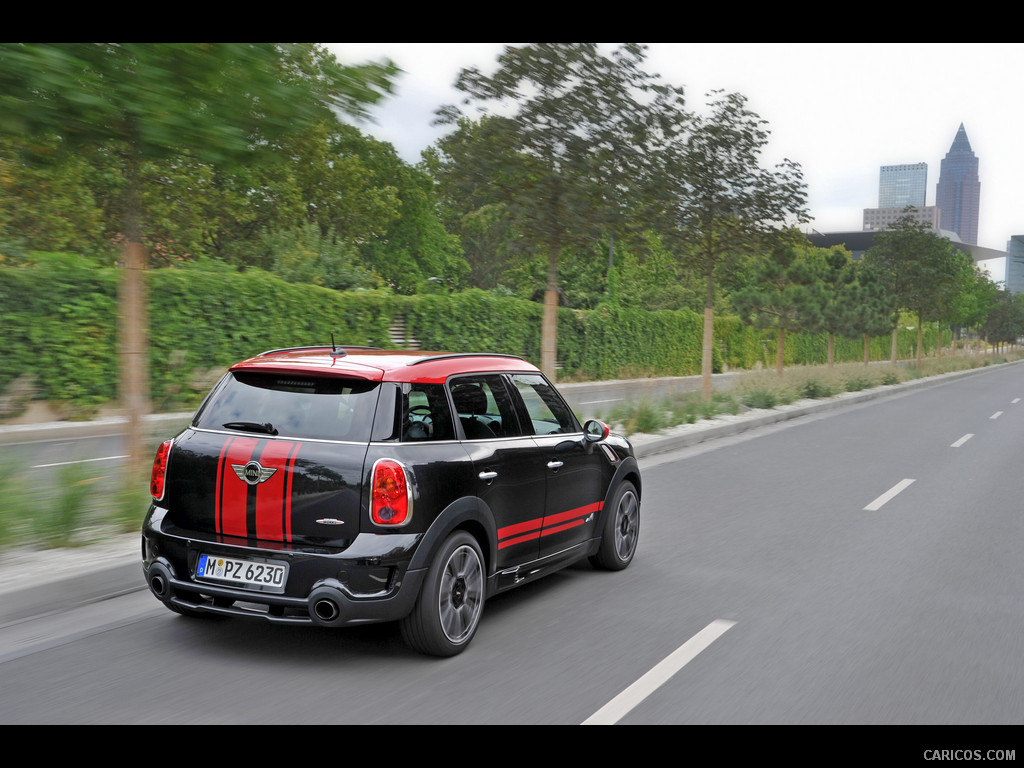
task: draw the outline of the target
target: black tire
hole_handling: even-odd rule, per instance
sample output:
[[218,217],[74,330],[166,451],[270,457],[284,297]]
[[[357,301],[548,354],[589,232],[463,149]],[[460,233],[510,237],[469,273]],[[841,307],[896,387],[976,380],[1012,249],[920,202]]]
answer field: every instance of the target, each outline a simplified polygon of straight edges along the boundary
[[429,569],[420,594],[412,611],[400,624],[401,634],[408,645],[421,653],[444,657],[454,656],[466,648],[474,635],[483,610],[486,582],[483,556],[475,539],[466,532],[458,531],[450,536],[435,555]]
[[592,565],[608,570],[621,570],[626,568],[632,560],[635,553],[638,539],[640,522],[640,499],[635,487],[630,481],[624,481],[618,487],[605,516],[600,547],[596,555],[590,558]]

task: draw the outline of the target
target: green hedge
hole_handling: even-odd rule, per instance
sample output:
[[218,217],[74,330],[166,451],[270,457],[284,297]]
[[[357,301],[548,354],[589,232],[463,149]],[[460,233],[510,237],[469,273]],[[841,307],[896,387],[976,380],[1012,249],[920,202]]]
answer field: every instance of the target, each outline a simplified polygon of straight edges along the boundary
[[[449,295],[398,296],[384,291],[339,292],[310,285],[290,284],[260,270],[243,273],[174,268],[146,272],[150,308],[151,392],[156,410],[191,408],[228,364],[270,348],[330,342],[331,332],[339,343],[392,347],[391,328],[404,319],[406,338],[418,341],[420,348],[442,351],[492,351],[520,355],[539,364],[542,307],[538,303],[499,297],[476,289]],[[16,376],[34,375],[38,398],[64,402],[85,412],[117,397],[117,270],[86,265],[76,258],[51,255],[32,266],[0,268],[0,327],[5,335],[0,355],[0,394]],[[559,310],[558,351],[561,378],[582,380],[699,374],[701,365],[702,317],[690,310],[656,311],[618,307],[602,307],[590,311]],[[714,369],[775,365],[775,334],[744,326],[736,317],[720,316],[715,319]],[[786,364],[825,363],[825,335],[788,334]],[[859,361],[864,353],[861,341],[837,339],[837,361]],[[900,337],[900,357],[912,357],[917,335],[912,330],[903,330]],[[872,359],[889,359],[889,336],[872,340]],[[934,349],[935,330],[930,328],[925,344]]]

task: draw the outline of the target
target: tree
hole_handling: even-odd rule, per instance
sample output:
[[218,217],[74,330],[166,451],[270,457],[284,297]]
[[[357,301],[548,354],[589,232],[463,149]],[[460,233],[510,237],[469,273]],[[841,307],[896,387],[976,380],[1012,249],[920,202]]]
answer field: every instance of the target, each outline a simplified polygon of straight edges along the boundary
[[964,271],[959,291],[954,299],[948,319],[954,327],[954,348],[958,330],[976,328],[983,322],[988,313],[996,303],[1000,289],[998,285],[991,280],[987,272],[983,272],[972,263],[968,265],[961,261],[961,267]]
[[764,120],[747,108],[745,96],[716,91],[710,94],[709,114],[694,116],[688,132],[665,145],[660,162],[662,173],[655,181],[662,196],[662,230],[687,266],[700,272],[704,282],[704,323],[702,349],[702,396],[710,400],[713,359],[713,329],[716,280],[727,275],[744,259],[772,250],[772,241],[786,222],[795,224],[806,220],[806,191],[799,165],[787,159],[770,170],[762,167],[762,156],[770,135]]
[[[457,128],[423,153],[421,166],[433,179],[438,202],[437,210],[446,230],[459,238],[469,270],[466,280],[470,286],[488,290],[503,286],[507,288],[511,270],[526,256],[531,256],[534,251],[519,234],[505,191],[527,183],[530,172],[528,160],[518,153],[513,138],[494,128],[494,119],[485,115],[481,120],[459,119]],[[489,166],[501,170],[500,175],[488,175],[481,172]]]
[[[98,257],[103,240],[103,210],[89,183],[91,178],[102,173],[102,158],[91,156],[58,157],[44,156],[32,164],[23,160],[27,141],[9,137],[0,141],[0,231],[5,232],[5,240],[13,237],[25,242],[34,250],[51,251],[73,251]],[[55,142],[50,147],[56,152]],[[44,151],[43,146],[37,145],[39,150]]]
[[856,264],[852,262],[850,253],[842,246],[835,246],[829,249],[812,248],[805,245],[805,260],[820,288],[816,294],[821,302],[819,315],[816,322],[805,325],[806,330],[827,332],[827,367],[833,367],[835,360],[835,335],[849,335],[848,329],[854,321],[857,310],[853,297],[856,285]]
[[987,341],[993,345],[993,351],[997,345],[1005,343],[1016,343],[1024,333],[1024,294],[1013,294],[1008,290],[1004,289],[999,291],[992,306],[980,328]]
[[[606,57],[593,42],[509,47],[499,56],[496,74],[487,77],[475,68],[462,70],[454,85],[466,95],[463,102],[489,115],[485,125],[490,137],[487,146],[501,147],[501,152],[482,151],[465,158],[460,165],[477,181],[491,180],[518,233],[547,257],[547,275],[542,326],[541,367],[549,377],[555,377],[557,342],[558,263],[565,247],[583,245],[626,225],[639,181],[651,175],[644,169],[654,143],[678,130],[684,116],[682,91],[659,83],[656,77],[643,71],[645,47],[627,43]],[[448,106],[439,111],[439,121],[455,125],[465,117],[458,107]],[[510,177],[516,184],[501,183]]]
[[389,91],[396,68],[390,63],[345,68],[321,48],[307,44],[233,43],[179,44],[112,43],[0,44],[0,132],[21,137],[41,136],[65,149],[77,147],[104,148],[118,156],[124,172],[121,233],[124,239],[121,314],[122,393],[130,420],[129,438],[130,468],[144,466],[141,418],[146,408],[146,320],[143,275],[147,260],[143,242],[143,163],[187,154],[213,164],[229,163],[302,127],[331,117],[333,108],[358,116]]
[[785,332],[803,330],[821,325],[825,300],[824,284],[819,280],[820,274],[792,242],[780,245],[751,271],[749,283],[733,295],[732,299],[737,312],[744,321],[758,328],[777,330],[776,363],[777,371],[780,376],[784,373]]
[[435,280],[450,289],[459,288],[468,269],[457,238],[446,231],[440,217],[433,180],[423,168],[410,166],[400,159],[391,144],[365,139],[353,128],[346,127],[333,146],[338,155],[356,159],[366,168],[376,189],[391,191],[395,202],[395,215],[379,230],[359,239],[356,246],[365,264],[383,277],[387,284],[399,293],[413,293],[426,281]]
[[885,284],[871,265],[862,260],[856,263],[856,280],[847,296],[852,313],[848,316],[843,333],[850,338],[863,337],[864,365],[870,364],[870,338],[883,334],[890,330],[890,307],[891,301],[886,292]]
[[952,316],[956,297],[972,264],[970,257],[956,250],[949,241],[914,219],[909,210],[895,222],[891,229],[881,231],[875,237],[874,244],[865,254],[865,260],[882,280],[891,299],[893,342],[890,362],[895,363],[898,314],[901,309],[915,312],[918,316],[917,361],[920,365],[923,342],[923,324],[928,321],[942,320]]

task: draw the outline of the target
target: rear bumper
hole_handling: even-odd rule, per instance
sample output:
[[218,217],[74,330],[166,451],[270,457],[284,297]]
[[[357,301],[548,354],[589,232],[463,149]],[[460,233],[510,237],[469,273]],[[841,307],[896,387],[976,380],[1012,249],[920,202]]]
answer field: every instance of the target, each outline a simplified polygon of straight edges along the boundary
[[[179,531],[164,525],[164,510],[154,507],[144,522],[142,546],[144,578],[154,597],[184,613],[206,613],[259,619],[278,624],[300,624],[332,627],[399,620],[411,612],[427,571],[407,568],[420,536],[361,535],[344,551],[332,551],[308,547],[254,546],[249,543],[228,543]],[[286,564],[289,573],[282,588],[266,591],[196,577],[196,565],[201,555]]]

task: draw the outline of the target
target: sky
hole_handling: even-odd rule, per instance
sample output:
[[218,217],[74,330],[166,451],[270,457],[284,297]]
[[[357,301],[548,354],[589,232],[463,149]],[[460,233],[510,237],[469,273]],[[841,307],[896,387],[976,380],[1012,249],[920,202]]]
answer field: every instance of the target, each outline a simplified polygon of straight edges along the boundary
[[[934,205],[941,160],[945,157],[962,122],[979,164],[980,198],[979,246],[1004,251],[1010,235],[1024,234],[1024,105],[1019,88],[1024,79],[1024,43],[785,43],[649,43],[645,70],[685,89],[688,107],[700,111],[710,90],[722,89],[746,95],[749,108],[766,120],[772,135],[764,156],[769,165],[786,158],[801,164],[812,221],[803,228],[823,232],[860,231],[864,208],[877,207],[880,166],[925,162],[928,168],[926,205]],[[397,81],[396,94],[374,109],[375,124],[359,125],[364,132],[392,144],[406,162],[418,162],[420,153],[451,128],[431,125],[436,108],[460,100],[452,85],[462,67],[474,66],[486,73],[493,72],[504,43],[326,43],[326,47],[345,65],[389,58],[404,71]],[[608,53],[619,44],[600,44]]]

